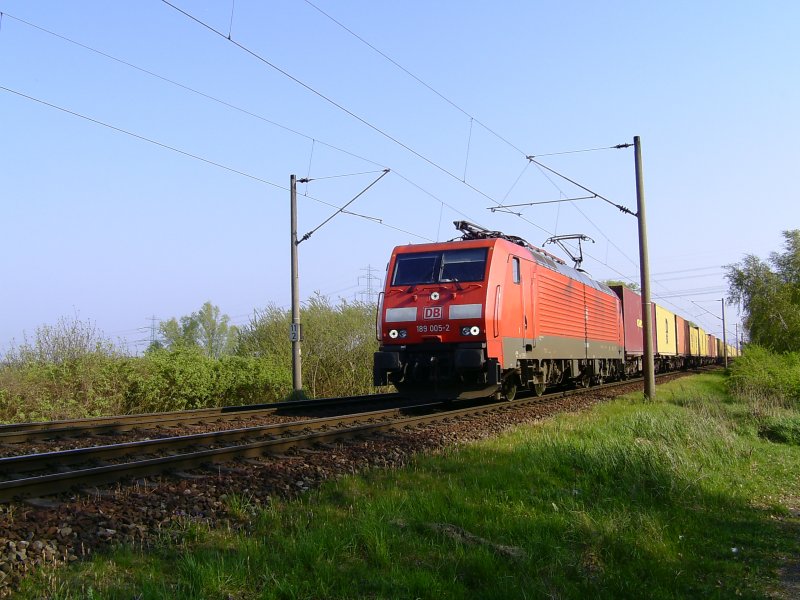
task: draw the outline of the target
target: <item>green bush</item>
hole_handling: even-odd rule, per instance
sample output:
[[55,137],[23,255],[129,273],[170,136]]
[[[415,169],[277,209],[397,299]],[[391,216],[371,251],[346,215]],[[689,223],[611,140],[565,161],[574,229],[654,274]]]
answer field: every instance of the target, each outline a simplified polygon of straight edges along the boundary
[[0,420],[11,422],[34,420],[54,420],[70,418],[95,416],[119,412],[123,408],[125,383],[121,378],[118,369],[120,358],[99,353],[93,353],[58,363],[29,361],[19,364],[5,364],[0,367]]
[[190,409],[217,405],[213,400],[215,391],[213,383],[213,360],[206,358],[198,348],[183,347],[171,351],[159,350],[149,353],[143,358],[130,360],[128,366],[129,385],[126,394],[126,404],[127,412],[153,412]]
[[797,408],[800,404],[800,353],[789,353],[777,354],[758,346],[748,346],[743,353],[731,366],[729,384],[731,392],[740,398],[750,398],[788,408]]
[[289,371],[273,364],[269,359],[225,356],[219,359],[210,358],[198,347],[183,347],[172,350],[155,350],[141,358],[129,359],[127,368],[128,374],[128,388],[126,394],[126,412],[154,412],[253,403],[281,401],[291,390],[291,375]]
[[758,429],[759,436],[777,443],[783,443],[796,446],[800,446],[800,415],[787,413],[764,416],[759,424]]
[[[378,348],[375,332],[375,306],[366,303],[342,301],[337,305],[332,305],[326,297],[314,296],[308,300],[300,313],[303,330],[302,353],[303,386],[310,397],[329,397],[373,393],[372,370],[373,354]],[[237,354],[241,356],[269,356],[290,368],[291,362],[291,346],[288,341],[291,318],[290,311],[271,306],[257,314],[240,333]]]
[[260,358],[256,357],[224,356],[214,364],[219,394],[226,399],[226,404],[248,404],[266,402],[277,402],[285,399],[292,392],[291,369],[286,365],[277,365],[271,357]]
[[[273,306],[259,313],[242,333],[236,354],[213,358],[199,346],[177,345],[170,349],[156,348],[139,357],[131,357],[100,335],[91,323],[62,319],[56,326],[39,328],[34,340],[11,349],[0,365],[0,422],[12,422],[77,418],[101,415],[179,410],[206,407],[282,401],[292,396],[291,347],[288,338],[290,319],[289,312]],[[372,356],[377,347],[374,328],[375,306],[344,301],[334,306],[325,297],[315,296],[308,301],[302,312],[304,391],[296,397],[342,396],[372,392]]]

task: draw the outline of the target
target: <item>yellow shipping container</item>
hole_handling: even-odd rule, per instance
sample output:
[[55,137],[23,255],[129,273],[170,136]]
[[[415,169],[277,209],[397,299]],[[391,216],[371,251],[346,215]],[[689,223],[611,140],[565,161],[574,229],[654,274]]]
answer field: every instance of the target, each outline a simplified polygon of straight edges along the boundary
[[699,328],[694,326],[690,326],[689,331],[689,348],[691,356],[700,356],[699,349]]
[[667,356],[673,356],[677,354],[676,322],[674,313],[658,305],[655,306],[656,320],[654,328],[656,334],[657,354]]
[[698,327],[698,336],[699,356],[704,357],[708,357],[708,336],[707,332],[703,329]]

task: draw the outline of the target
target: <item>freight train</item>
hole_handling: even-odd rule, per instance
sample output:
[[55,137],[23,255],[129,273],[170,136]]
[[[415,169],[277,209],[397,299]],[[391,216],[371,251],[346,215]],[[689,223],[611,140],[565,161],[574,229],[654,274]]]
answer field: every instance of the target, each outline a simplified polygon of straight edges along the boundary
[[[474,398],[495,394],[512,400],[520,388],[541,395],[547,387],[567,385],[585,386],[640,375],[643,363],[642,298],[625,286],[608,286],[594,280],[556,256],[521,239],[459,220],[454,223],[463,236],[450,242],[396,246],[388,263],[386,282],[378,304],[377,331],[380,347],[374,356],[373,374],[375,386],[394,385],[400,392],[422,392],[444,397]],[[653,303],[654,354],[657,371],[699,366],[713,362],[726,351],[721,341],[685,319]],[[735,356],[736,349],[727,345],[728,356]]]

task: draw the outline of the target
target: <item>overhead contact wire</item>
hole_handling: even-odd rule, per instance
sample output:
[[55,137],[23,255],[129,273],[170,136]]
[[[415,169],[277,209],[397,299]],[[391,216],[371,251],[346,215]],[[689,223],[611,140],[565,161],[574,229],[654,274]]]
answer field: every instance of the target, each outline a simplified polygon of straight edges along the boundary
[[162,0],[162,2],[209,31],[228,41],[246,53],[283,75],[330,104],[409,152],[438,170],[465,185],[472,190],[491,201],[499,204],[496,200],[481,190],[470,184],[463,181],[455,174],[409,146],[329,97],[304,82],[268,60],[246,46],[233,39],[229,40],[224,34],[208,24],[166,0]]
[[118,63],[202,97],[206,99],[281,129],[290,133],[318,143],[334,150],[382,168],[386,166],[359,155],[326,142],[318,140],[307,134],[301,132],[263,116],[191,87],[134,64],[42,27],[25,20],[6,13],[8,17],[35,29]]
[[18,96],[71,115],[129,136],[158,146],[194,159],[260,182],[280,189],[287,190],[288,188],[270,181],[225,165],[189,152],[144,136],[104,122],[82,114],[3,86],[0,86],[0,90],[5,91]]
[[[611,146],[569,151],[558,152],[535,155],[527,155],[519,148],[476,119],[470,114],[400,64],[314,4],[309,0],[305,2],[349,33],[449,104],[470,118],[470,131],[468,143],[467,154],[462,182],[466,184],[467,163],[469,156],[473,121],[477,123],[519,152],[528,159],[527,167],[530,162],[536,163],[540,170],[545,169],[592,194],[592,198],[599,198],[623,212],[636,216],[633,212],[623,206],[617,204],[573,180],[542,164],[534,159],[538,156],[554,156],[626,148],[632,144],[619,144]],[[637,264],[624,252],[579,208],[574,207],[605,237],[607,241],[633,264]],[[519,213],[511,213],[549,234],[550,232],[527,219]],[[504,201],[517,184],[524,173],[524,168],[505,196]],[[624,279],[632,281],[616,269],[608,265],[606,260],[604,265],[614,271]],[[486,195],[482,194],[497,204],[502,204]],[[587,254],[593,260],[600,262],[597,258]],[[660,283],[662,288],[668,289]],[[669,303],[676,308],[675,304]]]
[[304,0],[307,4],[319,12],[395,66],[451,106],[466,116],[490,133],[524,156],[525,152],[483,123],[476,118],[453,101],[444,95],[413,73],[376,47],[326,12],[308,0]]
[[[15,16],[5,13],[0,13],[30,27],[113,61],[199,96],[293,134],[341,153],[363,161],[383,169],[386,165],[375,161],[327,142],[320,140],[263,116],[186,85],[82,43]],[[407,183],[434,200],[448,207],[454,212],[471,221],[477,221],[472,217],[464,213],[459,209],[438,197],[398,171],[393,169],[392,173]],[[410,233],[404,230],[382,223],[386,226],[404,233]],[[428,241],[426,237],[411,233],[411,235]],[[321,201],[306,194],[300,194],[319,202]],[[284,190],[289,189],[277,184],[272,184]]]
[[[146,142],[227,171],[285,191],[290,191],[288,187],[228,166],[170,145],[104,122],[23,93],[0,85],[0,89],[7,92],[70,115],[134,138]],[[404,232],[424,240],[431,241],[427,237],[400,229],[386,223],[381,220],[348,211],[341,212],[374,221],[386,227]],[[338,209],[336,205],[330,203],[306,194],[299,194],[319,203]],[[388,172],[388,168],[384,173]]]

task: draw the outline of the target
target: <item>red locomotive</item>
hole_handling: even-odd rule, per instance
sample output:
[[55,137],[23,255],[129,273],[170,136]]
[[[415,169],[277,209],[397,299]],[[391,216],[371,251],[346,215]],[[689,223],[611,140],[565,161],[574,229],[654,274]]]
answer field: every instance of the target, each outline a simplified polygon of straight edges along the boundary
[[551,254],[520,239],[460,221],[454,224],[464,233],[459,241],[395,247],[388,268],[386,285],[379,308],[379,335],[381,346],[374,359],[374,385],[394,385],[400,391],[422,390],[463,397],[478,397],[496,392],[513,399],[519,386],[541,394],[547,386],[571,382],[584,386],[624,374],[624,340],[620,300],[606,285],[598,283]]
[[[498,393],[512,399],[520,386],[541,395],[547,386],[570,383],[583,386],[642,373],[642,298],[626,286],[609,287],[566,265],[564,261],[520,238],[484,229],[464,221],[454,222],[462,234],[461,239],[449,242],[395,247],[387,269],[387,280],[378,309],[378,334],[381,345],[374,358],[374,385],[393,385],[402,392],[422,391],[450,397],[470,398]],[[652,307],[654,360],[657,371],[698,366],[720,360],[726,350],[729,357],[737,356],[737,349],[723,343],[689,321],[654,303]]]

